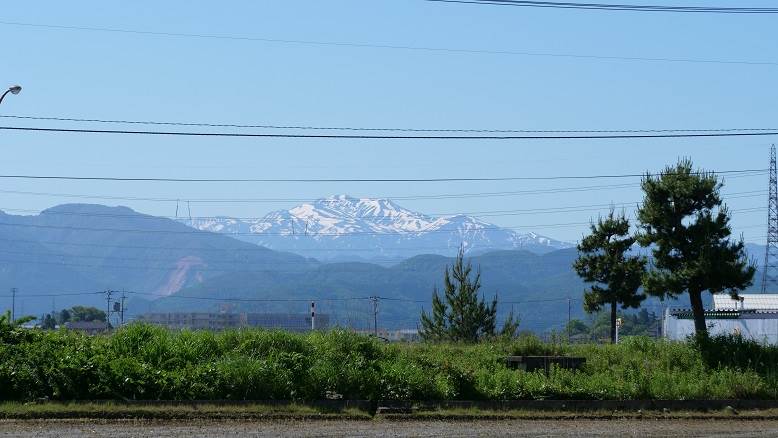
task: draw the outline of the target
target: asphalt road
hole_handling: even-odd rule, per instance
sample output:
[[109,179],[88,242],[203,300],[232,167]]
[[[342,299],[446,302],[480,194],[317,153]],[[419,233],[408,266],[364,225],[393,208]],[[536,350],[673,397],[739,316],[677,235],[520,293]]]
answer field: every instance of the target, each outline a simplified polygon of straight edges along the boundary
[[339,420],[317,421],[282,421],[202,420],[185,421],[109,420],[64,420],[0,421],[0,437],[75,437],[92,436],[129,437],[180,437],[295,436],[414,437],[420,436],[443,437],[496,436],[554,436],[653,437],[713,436],[720,437],[757,437],[778,436],[778,421],[746,420],[674,420],[567,420],[561,421],[529,420],[473,421],[390,421],[386,420],[350,421]]

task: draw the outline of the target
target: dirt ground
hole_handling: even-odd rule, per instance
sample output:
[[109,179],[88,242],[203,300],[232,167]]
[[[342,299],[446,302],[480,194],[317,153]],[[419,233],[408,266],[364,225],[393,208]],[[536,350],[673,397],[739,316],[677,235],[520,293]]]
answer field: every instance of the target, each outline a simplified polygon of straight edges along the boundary
[[682,436],[753,437],[778,436],[778,421],[748,420],[565,420],[561,421],[535,420],[467,421],[430,421],[424,420],[402,421],[378,420],[354,421],[335,420],[319,421],[277,421],[205,420],[183,421],[137,420],[0,420],[0,437],[71,437],[94,436],[127,437],[188,437],[204,436],[223,437],[252,436],[301,436],[406,437],[426,436],[437,437],[494,436],[633,436],[678,437]]

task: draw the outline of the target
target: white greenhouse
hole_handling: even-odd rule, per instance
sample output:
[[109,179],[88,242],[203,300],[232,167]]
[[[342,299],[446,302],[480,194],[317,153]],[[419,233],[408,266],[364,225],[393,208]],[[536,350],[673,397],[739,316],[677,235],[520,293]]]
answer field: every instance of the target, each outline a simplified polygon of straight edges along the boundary
[[[728,294],[714,295],[713,308],[704,312],[710,335],[739,334],[745,338],[768,344],[778,345],[778,294],[752,294],[740,295],[740,300],[733,300]],[[665,314],[663,332],[667,338],[674,340],[682,340],[695,333],[691,309],[668,309]]]

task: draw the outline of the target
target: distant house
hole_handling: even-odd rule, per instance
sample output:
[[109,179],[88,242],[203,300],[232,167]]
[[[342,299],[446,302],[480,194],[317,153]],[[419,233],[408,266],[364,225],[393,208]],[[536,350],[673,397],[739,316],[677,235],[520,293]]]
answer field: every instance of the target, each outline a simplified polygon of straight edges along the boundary
[[111,328],[107,322],[103,321],[93,320],[95,321],[75,321],[67,322],[63,325],[66,329],[71,330],[81,331],[90,334],[97,334],[105,332]]
[[[738,334],[748,339],[767,344],[778,345],[778,294],[740,294],[740,300],[733,300],[728,294],[713,295],[713,308],[705,311],[706,321],[710,335]],[[663,332],[668,339],[682,340],[695,333],[692,311],[688,309],[668,309],[665,315]]]

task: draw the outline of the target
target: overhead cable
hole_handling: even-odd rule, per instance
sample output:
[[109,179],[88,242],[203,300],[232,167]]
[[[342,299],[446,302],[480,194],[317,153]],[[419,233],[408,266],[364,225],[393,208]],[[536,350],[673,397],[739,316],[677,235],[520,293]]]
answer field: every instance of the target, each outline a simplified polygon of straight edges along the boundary
[[648,12],[700,13],[739,14],[778,14],[778,8],[758,7],[728,7],[706,6],[686,6],[652,5],[621,4],[607,3],[590,3],[568,2],[511,0],[425,0],[431,2],[509,6],[534,8],[594,10],[615,11]]
[[[403,182],[475,182],[498,181],[532,181],[565,180],[611,179],[632,178],[640,178],[672,174],[670,173],[647,173],[604,174],[584,175],[525,176],[491,177],[450,177],[428,178],[182,178],[148,177],[91,176],[53,175],[15,174],[0,174],[0,179],[56,180],[95,181],[160,182],[230,183],[251,182],[316,183],[372,182]],[[721,175],[754,174],[767,172],[766,168],[751,169],[689,172],[691,174],[706,175],[710,174]]]
[[213,137],[244,138],[280,138],[315,139],[372,140],[520,140],[548,140],[623,139],[680,138],[742,137],[755,136],[773,136],[778,135],[778,131],[740,132],[671,133],[599,134],[558,135],[407,135],[394,135],[382,134],[378,135],[358,134],[315,134],[211,132],[132,130],[108,129],[58,128],[0,126],[0,130],[23,132],[87,134],[139,135],[160,136]]
[[169,121],[130,120],[62,117],[29,116],[23,115],[0,115],[0,118],[23,120],[115,124],[164,126],[207,127],[253,129],[305,130],[358,131],[420,132],[488,133],[627,133],[709,133],[732,132],[776,132],[778,128],[725,128],[703,129],[696,128],[682,129],[546,129],[497,129],[475,128],[420,128],[398,127],[370,127],[336,126],[296,125],[217,123]]
[[523,50],[495,50],[472,48],[438,47],[335,41],[322,41],[257,37],[234,35],[172,32],[160,32],[131,29],[100,27],[74,26],[36,23],[0,21],[0,25],[56,30],[101,32],[106,33],[131,34],[161,37],[225,40],[315,46],[327,46],[343,48],[362,48],[461,54],[523,56],[580,59],[655,62],[752,65],[776,66],[778,62],[763,60],[740,60],[718,59],[651,57],[586,54],[565,53]]

